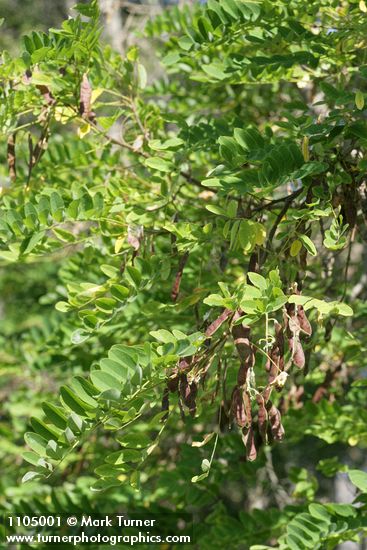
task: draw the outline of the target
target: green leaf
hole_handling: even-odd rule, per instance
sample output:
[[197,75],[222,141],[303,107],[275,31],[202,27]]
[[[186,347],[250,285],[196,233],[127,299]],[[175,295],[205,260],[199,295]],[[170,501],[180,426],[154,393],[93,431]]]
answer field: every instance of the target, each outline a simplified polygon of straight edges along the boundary
[[63,403],[72,411],[81,416],[88,416],[88,412],[93,410],[94,408],[77,397],[77,396],[71,389],[66,386],[62,386],[60,389],[60,393]]
[[60,301],[55,304],[55,309],[61,312],[68,312],[71,308],[70,304],[68,302],[62,301]]
[[299,238],[302,242],[306,249],[312,256],[316,256],[317,255],[317,251],[315,245],[307,235],[299,235]]
[[34,471],[28,471],[22,478],[22,483],[25,483],[39,479],[40,479],[44,476],[38,472]]
[[357,509],[352,506],[353,505],[346,504],[342,504],[336,503],[338,504],[331,503],[333,504],[326,504],[326,507],[330,512],[346,518],[351,517],[356,517],[357,515]]
[[225,67],[223,64],[219,63],[211,63],[209,64],[204,64],[202,67],[203,71],[211,77],[217,80],[224,80],[227,76],[225,72],[224,71]]
[[132,284],[137,288],[139,288],[140,284],[141,284],[142,276],[140,272],[137,268],[131,266],[127,266],[126,269],[126,273],[127,277],[131,283]]
[[145,160],[145,165],[148,167],[158,171],[167,173],[172,171],[174,169],[173,168],[172,164],[168,161],[159,157],[150,157]]
[[31,424],[33,429],[46,440],[55,439],[59,438],[59,432],[53,428],[49,426],[40,420],[34,417],[31,417]]
[[107,358],[100,360],[100,369],[110,374],[116,378],[121,382],[127,379],[127,368],[120,363]]
[[267,286],[267,283],[265,278],[259,274],[258,274],[254,272],[249,272],[248,271],[247,276],[252,284],[259,289],[264,290],[266,290]]
[[61,430],[65,429],[66,425],[67,418],[62,409],[50,403],[44,402],[42,406],[44,412],[47,420],[53,424]]
[[341,302],[336,305],[337,312],[339,315],[346,316],[352,316],[353,314],[353,309],[348,305],[344,303]]
[[364,95],[362,91],[358,90],[355,95],[355,103],[356,107],[360,110],[363,110],[365,102],[364,99]]
[[112,298],[97,298],[95,302],[97,308],[103,311],[108,313],[112,312],[115,306],[116,306],[116,302],[117,301]]
[[121,385],[117,378],[108,373],[104,371],[99,370],[95,370],[91,372],[90,376],[93,383],[99,390],[103,391],[111,389],[120,389]]
[[47,440],[39,434],[31,432],[27,432],[24,437],[26,444],[36,453],[41,456],[46,456],[46,452]]
[[350,480],[361,492],[366,493],[367,493],[367,473],[363,471],[359,470],[353,470],[353,469],[348,471],[348,475],[350,479]]
[[112,285],[110,290],[113,297],[122,302],[126,300],[127,297],[129,296],[130,292],[128,288],[122,285],[116,284]]
[[174,337],[172,333],[165,329],[162,329],[158,331],[152,331],[150,332],[151,336],[161,342],[166,343],[171,342],[175,343],[176,342],[176,338]]

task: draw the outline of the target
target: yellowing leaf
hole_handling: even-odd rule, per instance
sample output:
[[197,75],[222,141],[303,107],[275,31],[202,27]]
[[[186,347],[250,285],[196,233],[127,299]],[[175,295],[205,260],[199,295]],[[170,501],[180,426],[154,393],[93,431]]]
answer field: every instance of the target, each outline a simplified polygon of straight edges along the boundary
[[360,110],[363,110],[364,106],[364,94],[359,90],[358,90],[355,95],[355,103],[356,107]]
[[201,447],[203,446],[210,441],[215,434],[214,432],[213,432],[206,435],[205,435],[202,441],[196,441],[192,442],[192,447]]
[[78,128],[78,136],[82,139],[90,132],[91,128],[91,127],[89,123],[86,123],[84,124]]
[[137,66],[138,76],[138,80],[139,86],[142,90],[143,89],[146,87],[147,81],[147,73],[145,68],[142,64],[138,64]]
[[364,13],[367,13],[367,8],[366,4],[364,0],[360,0],[359,5],[360,10]]
[[302,245],[301,241],[297,239],[298,240],[293,241],[293,242],[290,249],[290,255],[293,257],[297,256],[300,251],[302,247]]
[[75,115],[74,111],[70,108],[66,107],[56,107],[55,110],[55,120],[62,123],[62,124],[66,124],[69,120],[75,116]]
[[91,103],[92,105],[103,92],[104,91],[103,88],[97,88],[93,90],[92,89],[91,98]]
[[255,243],[260,246],[261,246],[264,244],[266,237],[266,230],[264,226],[262,224],[258,223],[256,224],[256,228]]
[[115,246],[114,248],[115,254],[118,254],[120,251],[122,247],[125,240],[125,238],[121,236],[122,237],[118,237],[115,242]]

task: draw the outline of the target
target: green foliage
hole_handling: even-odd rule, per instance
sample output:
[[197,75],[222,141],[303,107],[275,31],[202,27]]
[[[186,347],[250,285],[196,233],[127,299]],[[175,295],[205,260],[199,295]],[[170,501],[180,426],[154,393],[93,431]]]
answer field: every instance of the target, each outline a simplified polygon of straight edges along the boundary
[[[198,534],[198,548],[334,549],[344,540],[361,540],[366,533],[366,479],[362,457],[367,444],[365,398],[366,306],[365,279],[367,128],[365,109],[367,78],[364,2],[320,0],[306,4],[300,0],[268,1],[210,0],[204,5],[173,7],[149,22],[146,32],[161,58],[164,76],[156,76],[134,46],[122,58],[103,42],[97,1],[76,6],[76,15],[47,33],[34,31],[23,38],[23,50],[17,58],[4,51],[0,68],[1,179],[0,256],[1,308],[6,319],[1,334],[0,371],[5,404],[0,424],[0,454],[6,474],[1,481],[0,507],[6,511],[107,509],[125,506],[131,511],[189,509],[204,528]],[[350,504],[330,502],[330,480],[347,473],[359,496]],[[25,483],[20,485],[15,460]]]

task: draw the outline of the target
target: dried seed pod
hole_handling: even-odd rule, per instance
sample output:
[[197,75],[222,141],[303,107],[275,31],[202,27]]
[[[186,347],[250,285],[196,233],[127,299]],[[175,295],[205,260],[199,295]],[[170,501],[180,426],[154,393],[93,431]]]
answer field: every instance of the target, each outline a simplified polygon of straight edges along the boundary
[[[295,330],[303,332],[305,335],[310,336],[312,335],[312,328],[302,305],[297,305],[297,310],[295,304],[289,304],[288,312],[288,313],[293,321],[294,319],[295,327],[290,327],[293,332],[295,332]],[[295,283],[295,287],[293,290],[294,294],[301,295]],[[296,311],[298,313],[295,315]]]
[[232,392],[231,401],[231,417],[235,419],[237,424],[241,428],[250,426],[252,421],[252,408],[250,395],[247,391],[237,385]]
[[140,225],[138,226],[133,227],[129,225],[128,228],[127,241],[129,244],[134,250],[136,252],[139,250],[143,236],[143,226]]
[[176,376],[173,377],[168,379],[167,380],[167,387],[171,393],[173,393],[177,392],[179,384],[179,378]]
[[22,78],[23,83],[27,85],[31,83],[32,73],[33,72],[29,69],[27,69],[24,74]]
[[253,429],[251,425],[249,428],[243,428],[242,433],[242,439],[246,449],[246,457],[248,461],[252,461],[256,460],[257,456],[257,452],[255,444]]
[[181,374],[179,380],[179,391],[181,399],[182,399],[184,403],[189,394],[189,385],[186,374]]
[[194,358],[190,357],[187,357],[189,358],[182,358],[179,360],[178,369],[178,370],[180,373],[189,371],[191,367],[192,359]]
[[[255,357],[253,345],[251,343],[249,338],[250,334],[250,328],[241,324],[232,326],[232,334],[235,346],[241,362],[238,373],[237,382],[240,386],[245,384],[246,382],[249,369],[254,367],[255,361]],[[240,315],[237,311],[234,318],[234,320],[238,319]]]
[[194,416],[196,411],[196,407],[197,385],[195,381],[194,381],[189,384],[187,378],[186,374],[182,374],[180,377],[179,387],[180,393],[181,398],[184,404],[188,408],[191,415]]
[[289,338],[289,344],[290,350],[292,354],[292,358],[293,362],[297,367],[301,369],[304,367],[305,363],[305,357],[302,345],[300,341],[298,336],[293,336]]
[[272,391],[272,385],[268,384],[263,391],[263,396],[266,403],[269,399]]
[[79,111],[83,118],[89,119],[91,112],[91,106],[92,88],[89,81],[86,73],[84,73],[82,79],[80,90],[80,98]]
[[264,443],[266,446],[268,443],[268,437],[267,433],[268,427],[268,413],[266,409],[264,396],[257,394],[256,398],[258,405],[258,422],[259,432]]
[[302,306],[298,306],[297,309],[297,315],[298,321],[301,331],[307,335],[307,336],[311,336],[312,334],[312,328],[310,323]]
[[231,415],[235,420],[238,426],[242,428],[249,425],[249,419],[246,413],[246,408],[245,403],[243,397],[244,392],[240,387],[236,386],[232,392],[231,403]]
[[268,417],[270,425],[271,434],[274,440],[278,440],[279,441],[283,439],[285,433],[281,421],[281,416],[280,412],[274,404],[270,400],[266,404],[266,409],[268,413]]
[[220,316],[216,319],[209,325],[205,331],[205,335],[210,338],[220,327],[232,314],[233,313],[230,309],[225,309]]
[[273,382],[280,372],[284,370],[284,337],[283,328],[281,324],[276,321],[275,324],[275,340],[274,344],[271,349],[265,368],[269,373],[269,383]]
[[184,268],[186,264],[189,254],[188,252],[185,252],[183,256],[180,258],[179,263],[178,269],[172,289],[171,294],[172,301],[174,302],[176,301],[179,294],[180,286]]
[[15,181],[16,177],[16,151],[15,149],[16,135],[17,134],[13,133],[9,135],[7,143],[7,159],[9,172],[9,176],[11,180],[11,181]]
[[166,386],[163,393],[162,400],[162,411],[166,411],[166,414],[162,417],[162,421],[166,420],[168,418],[169,404],[169,390],[168,386]]
[[[288,344],[291,352],[292,362],[299,368],[303,368],[305,364],[305,357],[302,345],[299,338],[301,328],[300,323],[296,309],[294,304],[286,304],[286,310],[287,314],[285,317],[285,323],[287,327]],[[304,322],[305,317],[302,317]]]
[[50,90],[47,86],[43,85],[36,85],[36,87],[41,93],[47,105],[53,105],[57,102],[56,101]]
[[341,213],[343,217],[348,224],[352,230],[356,224],[357,216],[357,209],[356,205],[358,204],[357,195],[355,185],[351,185],[343,186],[343,203]]
[[252,406],[251,399],[250,395],[248,391],[244,391],[246,392],[243,392],[243,398],[245,406],[246,415],[248,419],[248,424],[250,425],[252,422]]
[[185,404],[189,409],[191,416],[195,416],[196,410],[196,402],[197,392],[198,390],[197,385],[195,381],[193,381],[189,386],[190,391],[185,403]]

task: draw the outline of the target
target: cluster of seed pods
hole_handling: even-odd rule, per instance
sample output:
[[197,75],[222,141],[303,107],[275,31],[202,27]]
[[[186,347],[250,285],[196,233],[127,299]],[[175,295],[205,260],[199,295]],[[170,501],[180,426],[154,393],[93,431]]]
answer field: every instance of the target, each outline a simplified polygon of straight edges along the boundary
[[[241,431],[247,460],[252,461],[256,459],[258,440],[267,445],[274,441],[282,440],[285,432],[282,423],[281,412],[270,399],[273,390],[281,391],[287,378],[287,372],[293,364],[299,368],[303,368],[305,364],[305,356],[301,341],[302,336],[311,336],[312,329],[302,306],[288,303],[283,310],[283,323],[274,320],[274,338],[270,350],[265,351],[267,357],[265,367],[267,374],[267,383],[260,391],[253,383],[257,348],[251,340],[251,328],[241,323],[236,323],[242,314],[241,310],[234,312],[226,309],[205,331],[206,336],[210,339],[224,322],[229,321],[230,330],[240,362],[237,374],[237,380],[231,395],[229,417],[231,422],[235,422]],[[162,407],[168,414],[170,393],[178,393],[181,412],[186,408],[193,417],[196,412],[196,402],[198,391],[198,381],[192,379],[189,374],[197,363],[196,356],[188,358],[182,358],[169,377],[163,394]],[[285,357],[286,339],[289,347],[289,359],[286,364]],[[295,293],[299,293],[297,289],[293,289]]]
[[[283,325],[277,321],[274,322],[274,340],[271,348],[267,354],[265,368],[268,374],[268,380],[266,385],[261,391],[252,386],[253,370],[255,363],[256,348],[251,341],[251,328],[242,324],[232,325],[232,334],[234,342],[240,361],[237,377],[237,383],[233,390],[231,398],[231,416],[241,430],[246,452],[247,460],[251,461],[255,460],[257,455],[256,442],[256,430],[259,435],[263,444],[267,445],[275,440],[282,440],[285,432],[282,423],[281,412],[270,399],[273,389],[281,391],[287,378],[287,372],[293,363],[297,368],[303,368],[305,364],[305,357],[301,341],[301,335],[311,336],[312,329],[302,306],[287,304],[284,310]],[[290,355],[289,361],[285,364],[285,338],[287,338]],[[233,318],[233,323],[241,316],[241,312],[236,312]],[[257,411],[257,418],[253,405],[256,401]]]
[[164,390],[162,401],[162,410],[167,412],[164,419],[168,416],[169,404],[169,394],[178,392],[181,411],[185,407],[187,408],[191,416],[195,416],[196,410],[196,401],[198,390],[198,385],[195,380],[189,381],[187,374],[192,369],[194,362],[193,358],[189,358],[183,358],[179,361],[178,365],[174,370],[171,377],[167,379],[167,384]]

